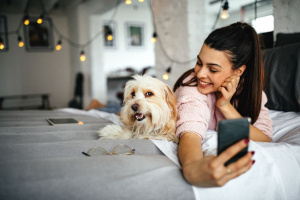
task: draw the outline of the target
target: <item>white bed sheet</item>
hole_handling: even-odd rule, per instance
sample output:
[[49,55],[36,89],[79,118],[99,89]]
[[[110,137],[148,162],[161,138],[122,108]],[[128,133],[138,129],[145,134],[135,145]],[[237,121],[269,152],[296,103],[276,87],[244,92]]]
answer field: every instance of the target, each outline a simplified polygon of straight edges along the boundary
[[[290,112],[282,112],[270,110],[269,114],[273,121],[273,129],[274,137],[272,143],[254,142],[250,140],[249,147],[249,151],[255,151],[253,158],[256,162],[250,170],[244,174],[230,181],[222,187],[218,188],[201,188],[193,187],[194,192],[197,200],[206,199],[242,199],[246,200],[261,199],[284,199],[293,200],[299,199],[300,193],[300,113]],[[204,155],[216,155],[217,143],[217,132],[208,130],[202,144]],[[177,145],[166,140],[160,141],[153,141],[168,157],[180,167],[177,155]]]
[[[250,170],[242,175],[230,181],[222,187],[216,188],[201,188],[193,187],[196,200],[207,199],[243,199],[247,200],[260,199],[299,199],[300,193],[300,113],[290,112],[283,112],[270,110],[269,113],[273,121],[273,131],[274,137],[272,143],[266,143],[249,141],[249,151],[256,151],[253,159],[257,161]],[[180,167],[177,155],[177,145],[166,140],[152,140],[155,145],[167,156]],[[208,130],[202,144],[204,155],[215,155],[217,146],[217,132]],[[87,111],[82,111],[74,109],[59,109],[62,111],[77,114],[82,114],[100,118],[106,118],[115,123],[120,124],[119,118],[116,115],[95,110]]]

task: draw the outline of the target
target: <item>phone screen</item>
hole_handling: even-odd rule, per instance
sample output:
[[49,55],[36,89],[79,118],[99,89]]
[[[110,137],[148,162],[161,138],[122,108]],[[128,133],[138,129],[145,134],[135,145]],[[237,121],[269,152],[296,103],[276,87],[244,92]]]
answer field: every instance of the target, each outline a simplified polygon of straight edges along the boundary
[[55,125],[70,124],[77,124],[80,122],[78,121],[73,118],[48,118],[50,119],[46,119],[51,125]]
[[[249,138],[250,118],[242,118],[238,119],[221,120],[218,125],[218,155],[222,153],[224,151],[229,147],[243,139]],[[248,146],[241,151],[224,164],[226,166],[236,161],[240,158],[247,154],[248,150]]]

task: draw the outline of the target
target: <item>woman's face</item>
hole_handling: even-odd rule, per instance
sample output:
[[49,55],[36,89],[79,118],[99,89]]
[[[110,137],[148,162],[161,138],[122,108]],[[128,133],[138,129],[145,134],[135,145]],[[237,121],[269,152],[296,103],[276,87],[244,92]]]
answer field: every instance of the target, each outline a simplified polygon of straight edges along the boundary
[[227,78],[234,74],[234,70],[232,70],[232,64],[226,56],[225,52],[215,50],[209,47],[205,44],[204,44],[198,56],[196,65],[195,66],[195,71],[198,82],[198,84],[197,88],[200,93],[205,94],[213,93],[218,91],[218,89],[222,84],[225,80]]

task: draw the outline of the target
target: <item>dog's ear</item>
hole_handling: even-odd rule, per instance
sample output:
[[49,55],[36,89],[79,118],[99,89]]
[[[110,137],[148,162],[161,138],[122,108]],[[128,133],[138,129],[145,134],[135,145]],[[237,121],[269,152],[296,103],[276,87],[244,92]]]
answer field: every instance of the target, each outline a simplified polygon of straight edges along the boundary
[[164,89],[166,102],[167,102],[169,107],[172,112],[172,118],[177,119],[177,106],[176,108],[177,101],[176,97],[174,93],[168,85],[165,85]]

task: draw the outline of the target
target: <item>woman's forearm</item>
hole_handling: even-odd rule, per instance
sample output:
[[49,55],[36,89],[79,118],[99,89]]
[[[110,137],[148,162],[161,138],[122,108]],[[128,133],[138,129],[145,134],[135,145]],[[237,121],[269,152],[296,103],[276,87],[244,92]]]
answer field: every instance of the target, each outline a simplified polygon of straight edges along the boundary
[[203,158],[203,154],[201,145],[201,141],[202,141],[200,137],[194,133],[187,132],[182,135],[180,139],[178,154],[179,159],[182,166],[183,167],[196,160]]
[[[270,142],[270,140],[263,132],[252,125],[250,125],[250,133],[249,138],[254,141],[265,142]],[[242,118],[242,117],[238,111],[230,104],[229,103],[226,107],[220,108],[219,108],[222,113],[226,119],[233,119]]]

